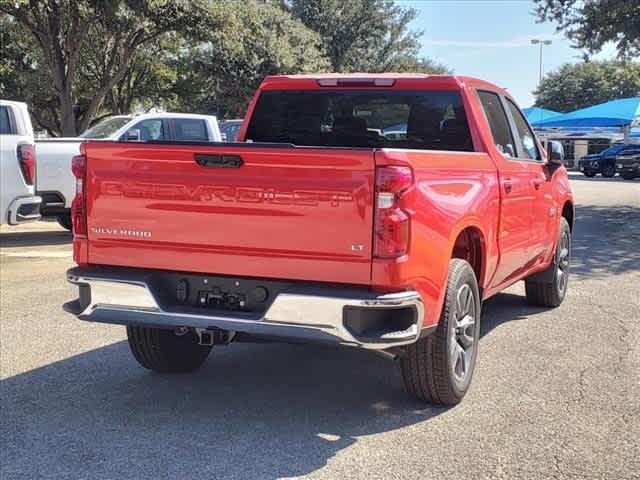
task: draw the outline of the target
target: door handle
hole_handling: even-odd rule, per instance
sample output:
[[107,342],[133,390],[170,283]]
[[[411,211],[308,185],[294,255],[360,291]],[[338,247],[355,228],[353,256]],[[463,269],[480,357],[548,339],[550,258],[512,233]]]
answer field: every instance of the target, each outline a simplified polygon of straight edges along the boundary
[[196,163],[201,166],[207,168],[240,168],[243,164],[242,157],[238,155],[226,154],[213,154],[195,153],[194,156]]
[[531,184],[533,185],[536,190],[538,190],[540,187],[545,181],[545,180],[540,178],[536,178],[531,180]]
[[503,182],[502,182],[505,193],[511,193],[513,185],[511,179],[507,178],[508,179],[504,179]]

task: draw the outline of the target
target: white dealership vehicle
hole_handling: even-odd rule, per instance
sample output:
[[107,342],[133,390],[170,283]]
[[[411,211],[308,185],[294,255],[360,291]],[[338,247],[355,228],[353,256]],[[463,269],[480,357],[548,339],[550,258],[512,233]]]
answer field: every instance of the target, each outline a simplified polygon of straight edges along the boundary
[[36,171],[34,140],[32,126],[26,104],[14,101],[0,100],[0,212],[2,216],[0,223],[14,225],[29,221],[39,220],[41,198],[36,196],[34,187]]
[[37,139],[37,159],[38,175],[37,190],[42,199],[41,211],[43,216],[56,217],[61,225],[70,230],[71,226],[70,210],[72,201],[75,195],[75,178],[71,170],[71,159],[79,153],[80,144],[85,140],[132,141],[136,142],[171,141],[218,142],[222,140],[216,116],[176,113],[147,113],[139,115],[126,115],[109,117],[87,130],[78,137]]

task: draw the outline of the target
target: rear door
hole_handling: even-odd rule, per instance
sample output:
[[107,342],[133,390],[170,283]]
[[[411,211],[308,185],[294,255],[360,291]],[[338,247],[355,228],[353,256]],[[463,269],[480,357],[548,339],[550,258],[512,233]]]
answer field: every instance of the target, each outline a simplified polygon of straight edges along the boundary
[[506,111],[500,95],[494,92],[486,91],[478,91],[478,96],[490,128],[496,148],[500,152],[499,163],[499,169],[501,196],[500,225],[498,235],[498,241],[500,249],[500,260],[492,284],[496,286],[508,281],[521,273],[530,262],[533,254],[530,247],[531,224],[533,220],[533,207],[534,196],[531,182],[533,174],[529,168],[529,164],[517,159],[516,137],[512,131]]
[[94,142],[87,144],[88,170],[87,186],[88,194],[89,263],[209,273],[350,283],[368,283],[370,279],[373,203],[374,161],[372,149],[300,148],[269,144],[239,144],[235,146],[214,146],[210,144],[150,144]]

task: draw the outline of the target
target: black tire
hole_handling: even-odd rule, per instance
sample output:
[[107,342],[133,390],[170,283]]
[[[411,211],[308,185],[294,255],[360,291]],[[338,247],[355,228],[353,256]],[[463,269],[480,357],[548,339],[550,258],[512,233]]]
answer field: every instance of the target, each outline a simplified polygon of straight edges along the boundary
[[[480,327],[481,300],[475,274],[469,263],[460,259],[452,259],[450,263],[445,300],[437,329],[433,334],[420,339],[414,344],[408,346],[401,358],[400,364],[405,386],[409,394],[420,400],[443,405],[454,405],[459,403],[467,392],[470,385],[477,356]],[[472,315],[473,325],[469,324],[467,318]],[[464,306],[460,301],[464,295]],[[467,348],[464,344],[471,341]],[[464,365],[464,372],[460,371]]]
[[129,345],[134,356],[138,363],[145,368],[161,373],[184,373],[191,372],[199,368],[207,358],[211,350],[211,346],[198,345],[196,333],[190,330],[183,335],[178,335],[172,330],[132,326],[127,326],[127,333]]
[[66,229],[70,231],[72,231],[72,221],[70,213],[65,213],[67,214],[62,214],[58,216],[57,215],[57,220],[60,225],[61,226]]
[[571,248],[571,232],[567,220],[563,217],[560,221],[560,228],[553,261],[546,270],[533,275],[525,280],[525,289],[527,300],[532,305],[548,307],[556,307],[560,305],[565,298],[568,284],[570,270]]
[[631,173],[627,173],[625,174],[621,174],[622,178],[625,180],[633,180],[635,178],[635,174]]
[[616,169],[614,164],[610,164],[610,165],[605,166],[603,170],[602,171],[602,176],[606,178],[610,178],[614,177],[616,173]]
[[584,172],[584,175],[587,177],[591,178],[595,177],[596,174],[593,172]]

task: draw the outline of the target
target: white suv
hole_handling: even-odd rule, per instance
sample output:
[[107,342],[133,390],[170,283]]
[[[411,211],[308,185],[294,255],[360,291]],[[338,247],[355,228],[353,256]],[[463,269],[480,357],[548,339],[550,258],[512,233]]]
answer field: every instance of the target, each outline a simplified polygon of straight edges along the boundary
[[16,225],[22,223],[40,219],[41,198],[35,195],[35,186],[36,166],[34,140],[32,126],[26,104],[14,101],[0,100],[0,209],[1,219],[0,224]]

